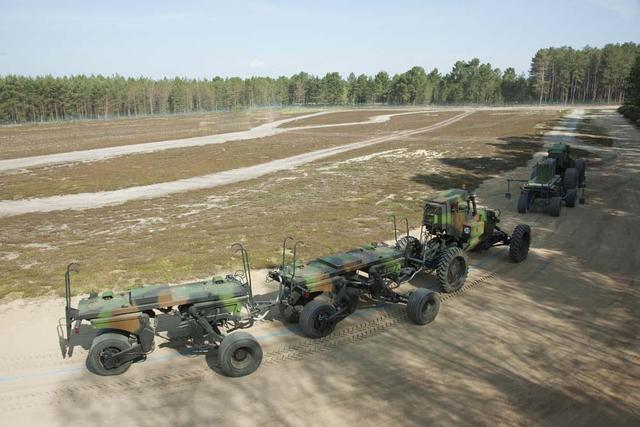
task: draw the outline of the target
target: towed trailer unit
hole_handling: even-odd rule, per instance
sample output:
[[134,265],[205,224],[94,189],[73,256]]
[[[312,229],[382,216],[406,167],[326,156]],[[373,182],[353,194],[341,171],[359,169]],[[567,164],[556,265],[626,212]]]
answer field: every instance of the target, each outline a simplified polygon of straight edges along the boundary
[[73,332],[77,333],[82,322],[89,322],[96,331],[87,359],[87,367],[97,375],[116,375],[126,372],[133,362],[144,360],[154,349],[156,314],[161,313],[174,315],[180,318],[180,328],[195,332],[192,337],[218,349],[218,358],[223,374],[236,377],[250,374],[258,368],[262,359],[262,351],[259,343],[251,334],[239,330],[248,328],[265,315],[273,304],[269,302],[258,302],[253,300],[248,254],[242,245],[236,244],[232,247],[242,255],[243,271],[225,277],[215,276],[211,279],[178,285],[150,285],[118,293],[111,291],[93,293],[87,298],[80,299],[77,308],[71,307],[71,273],[78,271],[76,262],[68,265],[65,275],[65,291],[66,299],[64,332],[59,332],[65,355],[71,355],[73,351]]
[[[297,261],[297,247],[301,242],[295,243],[293,261],[289,264],[284,263],[287,241],[292,238],[286,238],[283,244],[283,262],[279,269],[268,272],[268,277],[279,283],[278,300],[283,320],[292,322],[299,321],[302,330],[307,337],[319,338],[329,335],[335,328],[337,322],[347,317],[356,310],[360,297],[365,295],[376,301],[406,304],[407,308],[407,315],[413,323],[424,325],[434,320],[439,310],[440,302],[437,293],[426,289],[419,289],[407,295],[398,293],[394,289],[397,285],[410,279],[417,272],[412,268],[405,268],[405,253],[396,246],[389,246],[383,243],[374,243],[351,250],[302,262]],[[324,293],[330,296],[330,300],[314,299]]]
[[[318,338],[330,334],[338,322],[354,312],[362,295],[377,301],[406,304],[409,319],[416,324],[427,324],[435,319],[440,305],[438,294],[428,289],[418,289],[407,295],[397,293],[394,289],[402,283],[409,281],[418,273],[435,271],[441,288],[445,292],[455,292],[463,286],[468,272],[467,252],[473,250],[485,250],[498,246],[509,246],[509,258],[514,262],[521,262],[527,257],[530,245],[531,231],[528,225],[518,224],[510,236],[498,226],[500,211],[476,206],[476,195],[463,189],[453,189],[442,192],[436,197],[427,201],[424,207],[420,238],[410,236],[408,222],[405,218],[406,235],[398,240],[396,222],[393,216],[395,245],[391,246],[381,243],[374,243],[348,251],[303,262],[297,262],[297,248],[301,241],[293,246],[293,262],[285,265],[285,254],[288,238],[283,242],[282,263],[280,268],[269,272],[268,277],[280,283],[278,299],[280,310],[285,320],[300,322],[301,329],[309,337]],[[314,299],[323,294],[329,295],[328,301]]]

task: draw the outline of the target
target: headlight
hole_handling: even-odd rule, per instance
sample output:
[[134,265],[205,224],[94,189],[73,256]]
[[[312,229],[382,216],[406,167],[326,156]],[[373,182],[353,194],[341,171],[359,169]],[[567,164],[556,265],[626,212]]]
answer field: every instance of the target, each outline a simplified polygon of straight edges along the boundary
[[471,228],[468,226],[464,226],[463,229],[463,233],[466,234],[470,234],[471,232]]

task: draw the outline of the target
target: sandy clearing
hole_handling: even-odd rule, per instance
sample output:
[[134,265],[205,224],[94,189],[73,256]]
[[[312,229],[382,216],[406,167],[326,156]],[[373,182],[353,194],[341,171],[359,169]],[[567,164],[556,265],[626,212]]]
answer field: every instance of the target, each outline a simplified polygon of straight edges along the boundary
[[[283,170],[292,169],[300,165],[349,151],[401,138],[433,131],[461,120],[474,112],[468,111],[453,117],[423,128],[397,132],[391,135],[380,136],[349,144],[310,152],[261,164],[195,177],[168,182],[95,193],[83,193],[68,195],[18,200],[6,200],[0,201],[0,216],[11,216],[34,212],[46,212],[71,209],[79,210],[96,208],[121,204],[131,200],[147,199],[160,197],[176,193],[215,187],[252,179],[270,173]],[[386,120],[394,115],[386,115]]]
[[298,130],[303,130],[336,126],[350,126],[375,123],[384,123],[396,115],[417,114],[431,111],[433,110],[420,110],[416,111],[396,113],[373,116],[369,120],[331,125],[312,125],[284,128],[279,126],[303,118],[310,118],[330,113],[326,110],[301,116],[283,119],[263,124],[245,131],[232,132],[206,136],[147,143],[125,145],[37,156],[0,160],[0,172],[21,170],[36,166],[81,162],[97,161],[126,155],[147,153],[177,148],[193,147],[274,136],[283,133]]
[[[478,191],[485,204],[502,209],[505,229],[509,230],[519,221],[534,226],[533,249],[525,263],[514,265],[506,261],[505,249],[473,254],[470,281],[479,280],[478,285],[453,298],[446,298],[436,322],[424,328],[408,324],[400,307],[386,306],[360,310],[340,325],[332,339],[317,341],[300,338],[295,327],[267,321],[250,330],[260,341],[265,351],[265,362],[255,374],[241,379],[225,378],[216,372],[215,353],[200,355],[164,344],[144,363],[136,364],[125,376],[99,379],[85,371],[83,349],[65,361],[59,358],[54,327],[63,307],[60,299],[18,301],[0,307],[0,340],[4,345],[0,360],[0,408],[5,422],[13,425],[72,424],[113,425],[117,415],[117,425],[253,425],[326,424],[485,425],[635,425],[640,417],[640,398],[636,392],[640,371],[638,346],[640,306],[636,275],[640,262],[635,246],[640,232],[636,225],[640,191],[629,184],[640,175],[640,133],[621,118],[610,115],[602,119],[620,139],[609,151],[609,159],[601,169],[589,169],[588,205],[563,210],[560,219],[541,214],[515,215],[515,201],[504,200],[504,176],[485,182]],[[432,275],[416,279],[414,286],[433,286]],[[628,214],[612,218],[608,212],[614,209]],[[552,135],[547,142],[566,135]]]

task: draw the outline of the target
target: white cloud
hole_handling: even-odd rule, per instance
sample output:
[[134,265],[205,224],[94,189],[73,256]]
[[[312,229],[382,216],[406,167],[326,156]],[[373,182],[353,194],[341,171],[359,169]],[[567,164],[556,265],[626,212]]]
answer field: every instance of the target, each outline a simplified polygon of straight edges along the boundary
[[265,66],[265,62],[259,59],[254,59],[250,62],[249,66],[252,68],[264,68]]

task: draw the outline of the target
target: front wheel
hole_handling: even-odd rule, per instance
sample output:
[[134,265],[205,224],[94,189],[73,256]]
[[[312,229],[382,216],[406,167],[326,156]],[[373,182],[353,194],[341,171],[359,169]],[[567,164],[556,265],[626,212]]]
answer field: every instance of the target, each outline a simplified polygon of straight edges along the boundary
[[517,209],[518,213],[524,214],[528,212],[529,206],[529,199],[528,194],[524,193],[521,193],[518,199],[517,205]]
[[305,305],[300,316],[300,325],[302,330],[305,335],[311,338],[320,338],[331,334],[335,328],[337,320],[330,318],[335,314],[336,310],[334,306],[324,301],[316,301],[314,300]]
[[436,317],[439,311],[440,305],[440,300],[437,294],[427,289],[421,288],[413,292],[410,296],[406,307],[408,318],[414,323],[420,325],[424,325],[432,322]]
[[575,207],[577,198],[577,190],[573,189],[575,190],[568,190],[565,197],[565,202],[567,207]]
[[554,197],[551,197],[550,201],[549,202],[549,213],[551,216],[558,217],[560,216],[562,203],[562,198],[558,196]]
[[440,258],[437,269],[437,278],[444,291],[448,293],[454,292],[460,289],[464,284],[468,273],[467,262],[467,256],[463,250],[457,247],[452,247],[445,250]]
[[246,332],[239,331],[230,334],[223,338],[218,350],[218,357],[222,372],[229,377],[239,377],[251,374],[260,366],[263,355],[261,347],[257,340],[250,334]]
[[92,345],[87,358],[87,365],[90,370],[95,373],[102,376],[108,376],[119,375],[127,371],[132,364],[131,360],[114,367],[106,365],[107,360],[116,354],[131,348],[131,344],[128,337],[117,333],[105,333],[94,338]]
[[509,256],[512,261],[518,263],[522,261],[527,257],[530,245],[530,241],[531,231],[529,225],[519,224],[515,228],[512,234],[509,246]]

